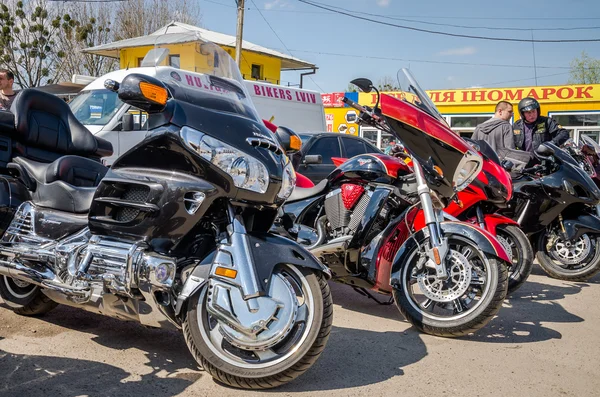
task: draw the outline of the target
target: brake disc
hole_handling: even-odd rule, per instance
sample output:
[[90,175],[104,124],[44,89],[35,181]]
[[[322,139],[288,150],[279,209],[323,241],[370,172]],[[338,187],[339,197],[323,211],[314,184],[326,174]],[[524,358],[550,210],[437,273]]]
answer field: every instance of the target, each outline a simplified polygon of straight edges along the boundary
[[448,274],[448,279],[444,280],[437,279],[435,275],[424,272],[417,276],[417,282],[422,292],[427,298],[437,302],[451,302],[462,296],[467,290],[471,282],[472,271],[472,267],[466,257],[460,253],[454,250],[450,250],[446,259]]
[[578,264],[584,261],[590,253],[592,247],[590,238],[585,234],[578,238],[574,243],[566,242],[561,238],[557,238],[551,250],[549,250],[552,257],[562,263],[569,265],[573,265]]
[[511,263],[513,260],[513,255],[512,248],[507,238],[503,237],[504,236],[497,235],[496,237],[498,241],[503,247]]

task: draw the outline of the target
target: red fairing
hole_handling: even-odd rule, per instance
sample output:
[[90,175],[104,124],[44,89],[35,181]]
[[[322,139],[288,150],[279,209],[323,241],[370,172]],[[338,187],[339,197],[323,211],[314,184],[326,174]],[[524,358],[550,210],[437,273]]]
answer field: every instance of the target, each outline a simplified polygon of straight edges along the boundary
[[265,125],[268,129],[274,133],[275,133],[278,127],[274,124],[268,121],[263,119],[264,120],[262,120]]
[[[515,221],[507,217],[501,215],[495,214],[484,214],[484,221],[486,230],[493,235],[496,236],[496,231],[498,226],[503,225],[512,225],[519,226],[518,222]],[[467,222],[477,225],[477,220],[475,217],[467,220]]]
[[333,157],[331,158],[335,167],[338,167],[344,163],[347,159],[345,158],[335,157]]
[[385,116],[390,117],[416,128],[428,135],[442,141],[463,153],[467,152],[471,149],[468,144],[449,128],[436,119],[410,103],[382,93],[381,98],[381,106],[382,112]]
[[348,210],[352,209],[361,196],[365,190],[362,186],[353,184],[343,184],[341,187],[341,194],[344,207]]
[[313,187],[315,186],[313,182],[308,178],[302,175],[303,174],[296,173],[297,180],[296,181],[296,186],[302,188],[308,188]]

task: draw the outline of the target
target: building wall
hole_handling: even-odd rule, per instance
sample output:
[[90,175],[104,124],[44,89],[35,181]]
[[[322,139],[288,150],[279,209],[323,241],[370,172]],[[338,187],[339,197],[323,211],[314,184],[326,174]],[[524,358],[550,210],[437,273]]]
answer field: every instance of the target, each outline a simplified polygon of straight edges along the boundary
[[[249,51],[243,51],[240,69],[244,79],[249,80],[254,80],[251,73],[253,64],[261,66],[262,70],[262,75],[260,80],[276,84],[280,84],[281,66],[281,60],[277,58]],[[180,55],[180,69],[199,72],[208,67],[212,68],[213,61],[211,55],[202,55],[202,51],[199,43],[185,43],[165,47],[170,49],[170,55]],[[124,69],[128,67],[137,67],[140,60],[144,58],[149,51],[155,47],[152,46],[143,46],[145,47],[129,48],[120,50],[120,68]],[[232,47],[223,47],[223,49],[229,53],[231,57],[235,59],[235,49]],[[168,58],[161,64],[167,66]]]

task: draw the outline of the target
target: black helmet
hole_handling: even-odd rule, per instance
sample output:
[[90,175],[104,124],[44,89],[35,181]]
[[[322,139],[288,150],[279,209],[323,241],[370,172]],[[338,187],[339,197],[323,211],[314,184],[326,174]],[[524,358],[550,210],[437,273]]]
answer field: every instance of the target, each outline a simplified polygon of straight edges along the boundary
[[538,116],[542,115],[541,114],[540,105],[538,101],[535,98],[527,97],[520,101],[518,105],[518,109],[521,119],[525,120],[524,119],[524,112],[526,111],[530,111],[536,109],[538,109]]

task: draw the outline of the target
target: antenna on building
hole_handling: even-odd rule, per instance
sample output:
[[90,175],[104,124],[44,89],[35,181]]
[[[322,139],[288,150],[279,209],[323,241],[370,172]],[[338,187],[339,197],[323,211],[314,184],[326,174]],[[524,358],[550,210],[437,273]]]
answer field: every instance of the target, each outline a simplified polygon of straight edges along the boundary
[[531,30],[532,43],[533,59],[534,67],[535,85],[538,86],[537,73],[536,61],[535,52],[535,46],[534,41],[533,30]]

